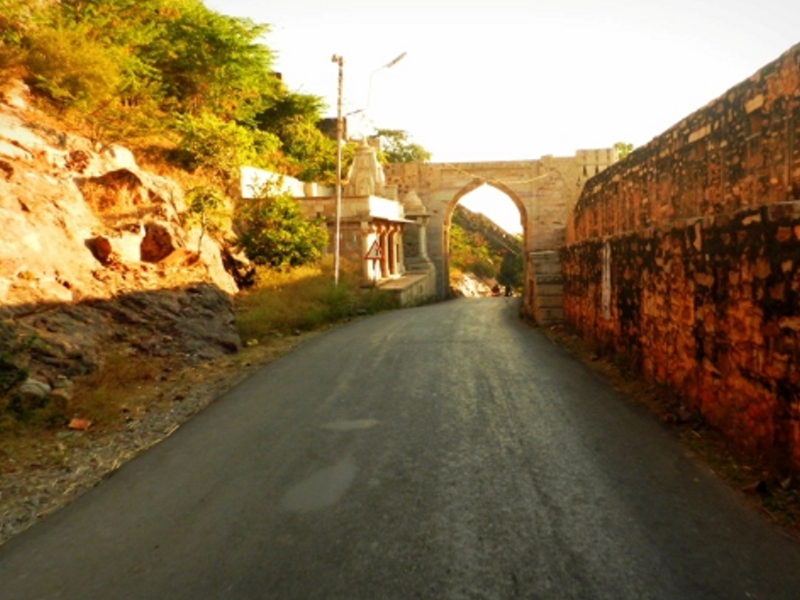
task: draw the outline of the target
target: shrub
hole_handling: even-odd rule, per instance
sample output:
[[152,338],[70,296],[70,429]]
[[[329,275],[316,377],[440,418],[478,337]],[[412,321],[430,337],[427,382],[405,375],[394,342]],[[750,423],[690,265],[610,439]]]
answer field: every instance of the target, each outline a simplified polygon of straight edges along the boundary
[[113,50],[89,38],[83,27],[78,26],[73,28],[41,28],[31,33],[27,38],[28,47],[22,60],[29,73],[29,85],[49,98],[60,108],[75,108],[85,111],[91,111],[115,100],[122,80],[119,61],[115,59]]
[[44,24],[49,22],[58,6],[58,0],[0,0],[0,49],[20,46],[27,32],[31,31]]
[[182,138],[179,147],[180,162],[191,171],[201,171],[211,175],[214,179],[227,186],[239,178],[239,166],[269,167],[279,150],[281,141],[275,135],[243,126],[231,121],[226,121],[210,113],[203,113],[197,116],[183,114],[176,119],[175,126]]
[[330,323],[340,322],[361,314],[370,314],[398,307],[394,297],[378,289],[365,289],[360,287],[359,266],[343,262],[339,286],[333,284],[333,271],[331,261],[327,260],[316,265],[311,265],[280,271],[259,267],[256,284],[252,290],[241,294],[238,299],[236,326],[243,340],[262,340],[278,333],[285,334],[290,332],[318,329]]
[[470,272],[481,278],[487,279],[496,278],[498,270],[492,258],[489,246],[481,236],[466,231],[456,223],[452,223],[450,230],[450,265],[464,272]]
[[256,198],[243,202],[236,217],[241,233],[237,241],[250,260],[260,265],[267,265],[274,268],[293,267],[311,263],[319,260],[328,242],[328,233],[323,219],[308,219],[302,214],[299,204],[287,193],[268,195],[266,191],[256,192]]

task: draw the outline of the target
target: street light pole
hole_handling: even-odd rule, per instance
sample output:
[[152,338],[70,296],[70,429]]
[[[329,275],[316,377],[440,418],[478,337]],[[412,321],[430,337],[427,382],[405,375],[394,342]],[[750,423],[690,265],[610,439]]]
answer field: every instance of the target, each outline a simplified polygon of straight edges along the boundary
[[[336,161],[336,204],[334,258],[334,282],[338,287],[340,267],[340,241],[341,219],[342,189],[342,166],[343,126],[342,103],[343,73],[343,60],[342,56],[334,54],[331,60],[338,65],[337,110],[336,137],[337,150]],[[354,114],[365,111],[369,104],[372,85],[372,78],[378,70],[391,68],[406,56],[406,52],[403,52],[388,63],[373,71],[370,78],[367,101],[367,105],[363,108],[348,114]]]
[[337,287],[339,282],[340,258],[340,234],[341,212],[342,190],[342,154],[343,132],[342,101],[343,73],[343,57],[334,54],[331,61],[338,64],[337,118],[336,129],[336,142],[337,146],[336,165],[336,190],[334,264],[334,282]]

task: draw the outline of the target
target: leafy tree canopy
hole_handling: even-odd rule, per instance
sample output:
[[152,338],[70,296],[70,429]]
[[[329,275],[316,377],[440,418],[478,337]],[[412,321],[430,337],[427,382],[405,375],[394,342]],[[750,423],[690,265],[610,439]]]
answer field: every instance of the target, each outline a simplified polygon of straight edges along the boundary
[[[241,165],[265,168],[304,179],[330,183],[335,182],[336,144],[316,128],[324,109],[322,98],[290,91],[272,71],[273,53],[261,40],[270,27],[245,19],[226,16],[208,9],[201,0],[0,0],[0,70],[12,69],[23,76],[38,96],[71,121],[88,128],[94,141],[107,142],[156,135],[175,144],[162,153],[174,165],[204,176],[208,185],[190,191],[191,218],[198,218],[203,233],[212,231],[210,218],[222,193],[231,193]],[[274,265],[298,264],[318,256],[327,234],[325,228],[298,217],[287,197],[265,197],[245,206],[240,222],[245,223],[243,242],[256,261]],[[429,160],[431,154],[409,140],[405,131],[383,130],[378,132],[389,145],[384,158],[391,161]],[[343,173],[352,157],[353,144],[343,147]]]
[[304,181],[316,181],[330,183],[335,182],[336,150],[335,141],[325,136],[317,126],[325,106],[322,98],[316,96],[291,92],[281,85],[277,95],[268,106],[255,117],[257,127],[262,130],[271,132],[281,138],[286,172]]
[[238,179],[240,166],[245,165],[270,169],[279,159],[278,155],[281,142],[279,138],[271,133],[246,127],[233,121],[227,121],[211,113],[204,113],[196,116],[185,114],[176,119],[175,128],[182,136],[183,140],[178,153],[184,167],[191,171],[199,171],[206,174],[216,183],[224,187],[231,185]]
[[[0,68],[22,68],[31,87],[58,109],[91,128],[94,141],[106,142],[166,131],[178,132],[179,164],[190,169],[214,167],[215,175],[233,176],[232,165],[240,159],[302,179],[331,183],[335,181],[336,145],[316,128],[325,107],[320,97],[290,91],[272,71],[273,53],[261,40],[270,27],[245,19],[226,16],[208,9],[200,0],[0,0]],[[382,160],[401,161],[429,160],[430,154],[399,129],[378,131],[387,148]],[[344,173],[352,153],[352,147],[344,147]],[[223,147],[232,140],[239,146],[235,151]]]
[[495,263],[496,259],[492,254],[490,247],[484,238],[478,234],[466,231],[456,223],[451,223],[450,234],[449,256],[450,264],[463,272],[470,272],[482,278],[493,278],[497,276],[498,269]]
[[373,137],[379,139],[381,143],[383,159],[387,162],[392,163],[425,162],[430,161],[432,154],[419,144],[410,141],[410,136],[405,130],[379,129]]

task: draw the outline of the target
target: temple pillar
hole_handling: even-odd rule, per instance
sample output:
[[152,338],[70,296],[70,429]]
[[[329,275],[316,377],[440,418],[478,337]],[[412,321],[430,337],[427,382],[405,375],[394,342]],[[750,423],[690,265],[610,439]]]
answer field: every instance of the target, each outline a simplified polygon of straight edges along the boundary
[[391,225],[387,236],[388,237],[389,267],[390,275],[394,276],[399,275],[397,242],[398,236],[398,226],[394,224]]
[[402,276],[405,272],[405,261],[403,245],[403,241],[404,225],[398,225],[395,237],[395,248],[397,260],[397,273]]
[[380,278],[383,279],[388,277],[390,273],[389,266],[389,245],[388,240],[389,234],[387,225],[381,225],[379,228],[379,235],[381,251],[380,268]]
[[365,280],[371,281],[376,278],[373,268],[376,262],[365,258],[367,254],[372,246],[373,242],[377,239],[374,231],[374,227],[363,228],[361,233],[362,243],[361,257],[363,266],[362,271]]
[[417,220],[419,240],[419,246],[420,258],[428,262],[430,261],[427,251],[427,234],[426,232],[427,218],[418,218]]

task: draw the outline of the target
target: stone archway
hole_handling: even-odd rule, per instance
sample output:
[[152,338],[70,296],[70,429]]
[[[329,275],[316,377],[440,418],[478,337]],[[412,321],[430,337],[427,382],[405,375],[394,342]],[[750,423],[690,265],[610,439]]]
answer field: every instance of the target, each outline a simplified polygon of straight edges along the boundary
[[[449,241],[452,219],[457,206],[462,199],[473,191],[485,185],[491,187],[505,195],[516,207],[520,214],[520,218],[523,228],[523,240],[526,240],[526,229],[528,221],[526,214],[526,208],[524,204],[511,189],[499,182],[474,179],[455,195],[447,207],[441,231],[443,236],[442,243],[442,277],[445,282],[449,282],[449,274],[450,260],[449,253],[450,245]],[[527,270],[527,261],[524,261],[524,266]],[[527,280],[527,273],[523,279]]]
[[431,216],[427,231],[428,254],[436,268],[437,293],[442,299],[448,294],[447,233],[452,213],[461,197],[485,183],[505,193],[518,206],[522,218],[526,276],[523,308],[524,312],[542,324],[561,320],[561,278],[557,251],[564,242],[568,216],[575,204],[585,183],[591,176],[616,162],[616,152],[612,149],[578,151],[574,157],[545,156],[537,160],[472,163],[406,163],[384,165],[387,184],[397,186],[400,197],[414,190]]

